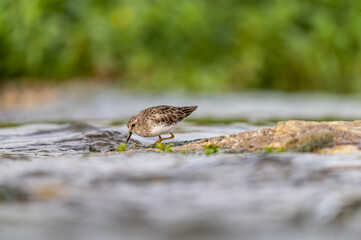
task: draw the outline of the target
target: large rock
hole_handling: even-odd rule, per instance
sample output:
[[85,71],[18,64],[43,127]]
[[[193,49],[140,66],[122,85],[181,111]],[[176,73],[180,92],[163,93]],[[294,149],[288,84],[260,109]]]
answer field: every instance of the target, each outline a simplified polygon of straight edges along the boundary
[[[292,120],[290,121],[280,122],[271,128],[263,128],[252,131],[246,131],[226,136],[222,136],[205,139],[174,148],[175,151],[179,150],[200,151],[204,150],[203,145],[213,144],[219,146],[220,149],[226,152],[253,152],[266,151],[263,149],[283,149],[283,151],[309,152],[344,153],[342,149],[346,149],[347,153],[351,150],[353,152],[358,150],[361,143],[361,120],[351,122],[343,121],[322,122],[302,121]],[[335,148],[335,152],[331,151]]]

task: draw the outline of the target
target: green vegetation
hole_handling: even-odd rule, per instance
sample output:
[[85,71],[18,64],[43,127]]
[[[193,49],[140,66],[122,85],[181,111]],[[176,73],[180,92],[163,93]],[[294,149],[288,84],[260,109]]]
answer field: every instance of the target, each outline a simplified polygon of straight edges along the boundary
[[210,145],[203,145],[203,146],[205,149],[204,153],[208,155],[216,153],[219,151],[219,146],[212,144],[208,144]]
[[121,152],[126,150],[127,146],[127,144],[120,144],[116,150],[116,151]]
[[166,145],[162,142],[159,143],[154,145],[154,147],[155,147],[163,151],[164,152],[172,152],[171,146],[172,148],[173,144],[174,143],[171,143],[167,145]]
[[269,146],[265,147],[264,146],[264,150],[269,153],[280,153],[284,152],[284,148],[282,147],[274,149],[273,147]]
[[46,81],[51,78],[60,81],[67,79],[81,78],[112,79],[121,86],[144,90],[182,89],[188,91],[234,91],[250,88],[262,88],[292,90],[303,90],[307,89],[340,92],[361,92],[361,1],[317,0],[262,1],[248,0],[182,0],[175,2],[170,0],[1,0],[0,5],[0,82],[26,80],[33,81]]

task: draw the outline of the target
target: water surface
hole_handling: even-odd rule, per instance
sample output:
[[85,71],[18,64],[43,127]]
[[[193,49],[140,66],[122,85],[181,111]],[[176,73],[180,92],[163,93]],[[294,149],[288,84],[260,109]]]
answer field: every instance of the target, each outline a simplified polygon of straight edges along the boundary
[[[314,94],[250,93],[226,96],[145,96],[125,94],[113,91],[100,92],[87,96],[65,95],[59,100],[32,109],[2,109],[0,117],[3,126],[0,131],[0,239],[28,239],[32,240],[63,239],[93,240],[100,239],[257,239],[354,239],[360,235],[361,211],[361,155],[342,155],[334,156],[298,153],[262,154],[216,154],[212,155],[175,153],[131,153],[110,151],[126,140],[127,129],[125,123],[128,118],[144,107],[160,104],[187,105],[199,105],[199,109],[175,129],[175,141],[184,141],[229,134],[273,125],[275,119],[301,118],[306,119],[359,119],[361,114],[361,103],[355,98]],[[149,145],[157,139],[134,136],[131,144]],[[97,149],[99,153],[90,152],[89,147]]]

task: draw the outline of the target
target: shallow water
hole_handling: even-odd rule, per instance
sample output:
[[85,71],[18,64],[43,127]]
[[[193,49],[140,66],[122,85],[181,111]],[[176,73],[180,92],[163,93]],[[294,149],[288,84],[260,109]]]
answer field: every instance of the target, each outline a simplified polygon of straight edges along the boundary
[[[152,96],[122,95],[111,91],[87,96],[86,100],[65,96],[60,100],[38,108],[25,110],[15,109],[2,110],[0,118],[3,123],[12,123],[0,129],[0,239],[28,239],[32,240],[63,239],[110,239],[332,239],[355,239],[360,235],[361,211],[361,155],[335,156],[293,153],[269,154],[216,154],[208,156],[204,154],[158,153],[131,153],[110,151],[126,140],[127,131],[124,121],[143,107],[163,103],[179,105],[200,105],[199,109],[190,117],[190,121],[182,123],[176,128],[174,141],[184,141],[229,134],[263,127],[252,123],[263,123],[271,127],[274,119],[301,118],[308,119],[335,118],[360,118],[361,103],[357,99],[323,95],[318,98],[314,95],[305,94],[291,95],[279,93],[250,93],[239,96],[211,97],[176,97],[166,102],[167,96]],[[148,145],[158,139],[133,136],[131,144]],[[208,119],[219,123],[210,125],[193,122],[191,118]],[[247,122],[235,122],[223,124],[228,119],[241,119]],[[90,153],[89,146],[101,151],[100,153]]]
[[[128,132],[126,125],[112,126],[108,124],[94,122],[92,124],[81,122],[77,123],[57,124],[26,124],[15,127],[0,128],[0,153],[4,153],[8,154],[15,153],[19,153],[48,156],[62,154],[75,154],[90,153],[90,147],[101,152],[108,152],[114,150],[121,144],[125,144]],[[243,123],[238,124],[222,125],[202,126],[189,123],[183,123],[173,131],[175,135],[174,142],[180,142],[222,135],[227,135],[246,130],[252,130],[258,127]],[[138,136],[135,133],[129,141],[128,147],[131,148],[136,144],[139,146],[147,146],[158,140],[158,137],[146,138]]]
[[0,122],[22,122],[66,121],[89,121],[93,120],[102,121],[125,121],[142,109],[150,106],[163,104],[180,106],[193,105],[200,106],[192,115],[191,119],[223,120],[227,122],[231,120],[243,120],[249,123],[265,122],[272,120],[305,119],[313,120],[336,119],[361,119],[361,99],[355,96],[339,95],[330,95],[318,93],[311,93],[254,92],[250,91],[236,94],[195,95],[160,94],[148,95],[133,93],[133,94],[106,89],[95,89],[92,93],[82,94],[72,90],[61,91],[48,100],[46,104],[42,101],[34,101],[30,107],[21,105],[21,99],[11,108],[0,108]]

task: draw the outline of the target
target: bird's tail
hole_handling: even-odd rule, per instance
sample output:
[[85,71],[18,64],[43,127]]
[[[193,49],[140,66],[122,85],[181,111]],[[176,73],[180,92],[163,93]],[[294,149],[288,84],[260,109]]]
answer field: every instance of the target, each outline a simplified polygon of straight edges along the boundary
[[197,106],[186,106],[184,107],[180,107],[179,109],[186,114],[186,118],[188,116],[199,107]]

